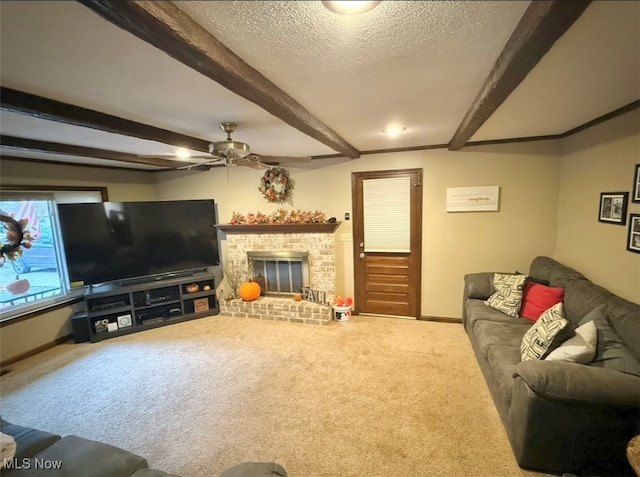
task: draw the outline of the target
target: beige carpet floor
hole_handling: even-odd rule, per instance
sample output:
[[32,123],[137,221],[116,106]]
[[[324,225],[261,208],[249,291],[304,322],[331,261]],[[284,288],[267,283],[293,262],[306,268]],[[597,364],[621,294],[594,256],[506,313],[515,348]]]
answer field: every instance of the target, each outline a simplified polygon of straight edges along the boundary
[[291,477],[474,476],[500,477],[545,475],[522,471],[517,464],[461,324],[356,316],[349,322],[321,326],[219,316],[210,317],[91,344],[64,344],[10,366],[10,372],[0,378],[3,419],[63,435],[73,434],[122,447],[147,458],[150,466],[188,477],[218,476],[227,468],[243,461],[276,461],[286,468]]

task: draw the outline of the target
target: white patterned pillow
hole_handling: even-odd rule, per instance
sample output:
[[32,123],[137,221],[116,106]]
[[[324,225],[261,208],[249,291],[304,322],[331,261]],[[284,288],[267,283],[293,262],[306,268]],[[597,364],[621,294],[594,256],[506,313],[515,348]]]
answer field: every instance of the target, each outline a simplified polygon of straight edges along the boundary
[[549,353],[544,360],[555,361],[565,361],[583,364],[588,364],[592,362],[596,354],[597,344],[597,330],[596,325],[592,320],[575,329],[575,336],[567,340],[554,350]]
[[521,357],[522,361],[542,359],[565,341],[570,338],[575,334],[570,322],[565,317],[563,303],[559,302],[544,312],[532,327],[524,335],[521,345]]
[[522,301],[524,284],[527,276],[522,274],[503,274],[495,273],[493,280],[493,284],[496,291],[484,302],[489,306],[510,316],[514,317],[518,317]]

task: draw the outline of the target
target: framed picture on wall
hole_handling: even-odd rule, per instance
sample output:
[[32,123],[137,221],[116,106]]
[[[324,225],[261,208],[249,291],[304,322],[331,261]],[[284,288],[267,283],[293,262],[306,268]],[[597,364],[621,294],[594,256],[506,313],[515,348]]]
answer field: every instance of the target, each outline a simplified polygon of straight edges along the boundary
[[628,198],[629,192],[606,192],[600,194],[599,221],[601,222],[620,225],[625,225],[626,221]]
[[630,252],[640,253],[640,214],[630,214],[630,219],[628,235],[627,246],[627,250],[632,251]]
[[632,202],[636,203],[640,203],[640,164],[635,164],[634,180],[632,190]]

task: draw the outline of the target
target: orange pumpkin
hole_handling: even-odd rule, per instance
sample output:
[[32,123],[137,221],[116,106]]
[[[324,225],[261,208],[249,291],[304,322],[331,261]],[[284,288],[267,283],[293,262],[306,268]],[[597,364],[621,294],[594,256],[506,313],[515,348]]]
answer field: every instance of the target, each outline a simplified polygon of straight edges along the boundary
[[30,284],[29,280],[25,279],[20,279],[19,280],[17,276],[15,280],[11,282],[6,285],[6,290],[10,292],[13,295],[24,293],[30,289]]
[[259,297],[261,292],[261,288],[259,284],[250,280],[243,283],[239,286],[238,291],[240,298],[244,301],[254,301]]
[[188,294],[189,293],[195,293],[199,291],[199,285],[195,283],[191,283],[193,284],[190,284],[185,287]]

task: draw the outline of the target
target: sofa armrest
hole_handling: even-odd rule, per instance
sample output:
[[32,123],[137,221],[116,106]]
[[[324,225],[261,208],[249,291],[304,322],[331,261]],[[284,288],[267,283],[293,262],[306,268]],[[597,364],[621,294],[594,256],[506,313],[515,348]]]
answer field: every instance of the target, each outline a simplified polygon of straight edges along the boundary
[[564,362],[555,362],[540,360],[532,360],[519,363],[514,370],[513,377],[521,379],[538,395],[549,399],[620,406],[640,407],[640,377],[607,369],[574,363]]
[[475,273],[464,275],[464,292],[465,298],[488,299],[495,291],[493,284],[494,272],[482,272],[480,273]]
[[480,299],[485,300],[491,296],[494,292],[493,282],[494,272],[481,272],[477,273],[466,274],[464,277],[464,283],[462,309],[462,320],[465,331],[467,329],[467,309],[466,305],[468,299]]

